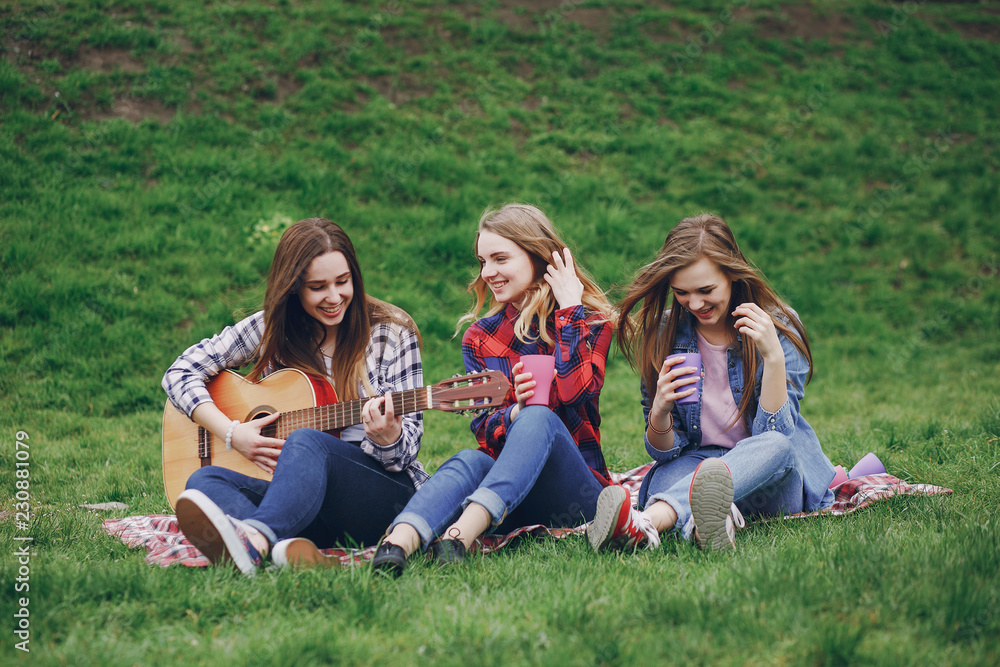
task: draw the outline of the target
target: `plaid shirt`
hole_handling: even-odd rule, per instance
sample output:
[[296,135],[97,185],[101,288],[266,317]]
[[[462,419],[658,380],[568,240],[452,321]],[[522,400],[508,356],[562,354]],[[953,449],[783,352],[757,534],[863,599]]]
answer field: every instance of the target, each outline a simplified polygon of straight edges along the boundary
[[[240,368],[253,360],[261,341],[264,327],[261,311],[188,348],[177,358],[164,375],[162,385],[172,403],[189,416],[199,404],[213,401],[205,386],[206,381],[226,369]],[[366,354],[366,367],[370,384],[375,390],[376,395],[418,388],[423,385],[419,343],[415,332],[395,324],[381,323],[372,327],[370,341]],[[402,417],[402,433],[398,441],[388,446],[379,445],[366,436],[356,443],[368,455],[377,460],[389,472],[405,471],[418,489],[429,477],[417,459],[423,429],[422,412]],[[264,372],[265,376],[278,369],[269,365]],[[359,382],[359,392],[362,397],[368,393]]]
[[[582,305],[557,310],[545,320],[547,333],[557,343],[558,352],[555,356],[555,391],[551,392],[549,407],[558,415],[574,438],[587,465],[599,476],[610,479],[600,445],[598,398],[604,381],[606,360],[612,336],[610,322],[599,322],[602,316],[595,314],[586,316]],[[529,332],[529,342],[523,342],[514,335],[514,323],[520,312],[510,303],[504,310],[475,322],[464,334],[462,345],[464,362],[467,372],[478,372],[486,369],[499,370],[507,376],[512,385],[502,406],[473,418],[471,427],[483,451],[495,459],[499,455],[511,424],[510,413],[516,403],[511,368],[518,362],[521,355],[554,353],[554,347],[538,338],[538,322],[533,320]]]

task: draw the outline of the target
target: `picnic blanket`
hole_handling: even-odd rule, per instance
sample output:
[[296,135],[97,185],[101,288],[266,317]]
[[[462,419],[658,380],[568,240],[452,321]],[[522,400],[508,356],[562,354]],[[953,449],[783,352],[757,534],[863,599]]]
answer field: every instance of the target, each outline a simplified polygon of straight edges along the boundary
[[[146,562],[164,567],[177,564],[191,567],[203,567],[211,564],[180,532],[174,515],[149,515],[107,520],[103,522],[103,529],[110,535],[118,538],[131,547],[144,547],[147,551]],[[839,516],[852,513],[873,503],[900,495],[935,495],[952,493],[952,489],[926,484],[910,484],[886,473],[850,479],[835,488],[835,501],[830,507],[816,511],[785,515],[784,520],[821,516]],[[488,553],[503,548],[517,538],[528,535],[550,535],[559,539],[585,532],[586,524],[571,528],[551,528],[541,525],[525,526],[505,535],[488,535],[479,539],[475,552]],[[624,473],[612,473],[612,480],[628,489],[635,505],[642,480],[653,464],[649,463]],[[323,550],[328,556],[338,559],[342,565],[367,561],[373,557],[376,546],[351,549],[336,548]]]

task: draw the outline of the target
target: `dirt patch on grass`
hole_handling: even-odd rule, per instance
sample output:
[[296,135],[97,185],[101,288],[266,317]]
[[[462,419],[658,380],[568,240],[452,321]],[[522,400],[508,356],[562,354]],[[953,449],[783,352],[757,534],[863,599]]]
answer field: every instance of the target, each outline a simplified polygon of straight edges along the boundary
[[769,39],[798,37],[808,41],[821,40],[837,45],[847,42],[855,31],[855,26],[849,18],[840,13],[825,14],[808,4],[792,4],[781,7],[781,14],[765,15],[756,21],[757,34]]
[[582,0],[541,0],[531,3],[518,2],[514,0],[501,0],[497,15],[498,20],[518,32],[533,32],[537,30],[548,30],[554,25],[561,22],[576,23],[586,30],[593,33],[602,41],[610,35],[614,10],[606,8],[581,8]]
[[570,11],[566,13],[562,16],[565,20],[577,23],[587,30],[593,33],[602,41],[608,38],[611,32],[613,16],[610,10],[602,8],[588,9],[581,8]]
[[1000,42],[1000,23],[986,23],[962,21],[952,23],[953,28],[966,39],[981,39],[995,43]]
[[540,108],[543,103],[547,102],[547,98],[539,98],[530,94],[521,103],[522,108],[528,111],[533,112]]
[[198,52],[199,50],[189,38],[182,34],[175,34],[172,38],[172,43],[178,48],[180,55],[189,55]]
[[167,108],[163,103],[158,100],[137,98],[122,98],[115,101],[110,111],[94,113],[93,118],[98,119],[120,118],[134,123],[138,123],[146,119],[155,119],[163,124],[167,123],[175,116],[175,110]]
[[146,67],[143,63],[133,58],[128,51],[121,49],[99,49],[84,47],[78,55],[77,60],[79,67],[108,73],[118,70],[128,73],[136,73],[145,71]]
[[278,92],[277,101],[282,102],[288,97],[293,94],[298,92],[302,88],[302,84],[291,76],[285,75],[279,75],[277,81]]
[[431,96],[434,91],[433,87],[423,82],[412,74],[402,74],[397,76],[386,75],[363,80],[370,85],[382,96],[398,107],[414,99]]
[[381,31],[381,35],[384,42],[389,48],[402,48],[407,56],[412,57],[426,53],[428,43],[433,37],[432,28],[422,35],[415,35],[411,30],[402,28],[395,26],[386,26]]
[[642,32],[654,43],[679,42],[685,30],[680,22],[675,19],[666,19],[660,18],[645,22],[641,27]]

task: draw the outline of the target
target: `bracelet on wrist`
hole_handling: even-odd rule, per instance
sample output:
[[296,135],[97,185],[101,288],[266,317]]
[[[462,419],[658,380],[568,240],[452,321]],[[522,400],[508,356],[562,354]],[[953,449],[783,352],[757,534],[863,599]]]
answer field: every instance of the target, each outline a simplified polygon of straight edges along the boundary
[[240,424],[241,422],[237,420],[233,420],[230,425],[226,433],[225,440],[225,449],[229,452],[232,448],[232,438],[233,432],[236,426]]
[[660,430],[655,427],[652,423],[651,418],[647,421],[647,428],[656,434],[661,435],[665,435],[671,432],[673,425],[673,418],[671,413],[669,416],[669,422],[668,426],[666,430]]

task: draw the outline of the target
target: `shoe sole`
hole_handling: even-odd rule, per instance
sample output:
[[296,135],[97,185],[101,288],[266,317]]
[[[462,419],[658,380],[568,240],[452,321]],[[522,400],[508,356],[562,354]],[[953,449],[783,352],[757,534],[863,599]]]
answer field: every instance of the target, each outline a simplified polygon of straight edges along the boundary
[[691,510],[697,535],[696,541],[700,548],[715,551],[729,550],[735,547],[727,532],[727,518],[730,512],[733,498],[733,487],[731,474],[727,465],[718,458],[711,458],[703,461],[696,470],[692,479],[689,494]]
[[594,519],[588,527],[586,531],[587,538],[591,546],[595,551],[599,551],[607,547],[612,538],[615,527],[623,504],[629,501],[629,493],[622,486],[610,486],[602,490],[598,498]]
[[244,574],[253,577],[256,573],[256,567],[227,515],[203,493],[192,488],[179,494],[176,505],[176,514],[179,526],[185,537],[214,564],[231,563]]
[[272,553],[272,560],[277,566],[299,568],[326,567],[337,567],[341,564],[338,559],[323,554],[310,539],[303,538],[293,538],[277,542]]

